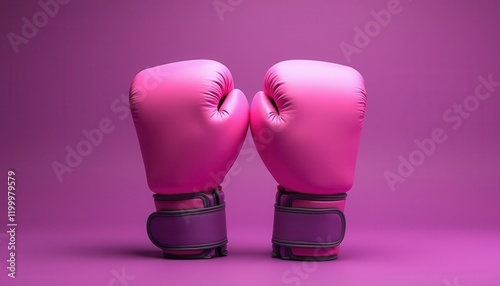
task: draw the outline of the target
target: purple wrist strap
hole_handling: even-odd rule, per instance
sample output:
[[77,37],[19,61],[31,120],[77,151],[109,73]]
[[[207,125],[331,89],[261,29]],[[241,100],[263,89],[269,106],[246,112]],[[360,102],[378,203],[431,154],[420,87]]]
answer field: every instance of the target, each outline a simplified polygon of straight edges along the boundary
[[199,209],[171,211],[159,211],[151,214],[148,219],[147,226],[148,235],[153,243],[160,248],[170,250],[200,250],[222,246],[227,243],[227,239],[225,217],[225,204],[217,206]]
[[193,199],[200,199],[205,207],[201,208],[174,210],[163,210],[152,213],[147,220],[147,233],[152,243],[164,251],[164,256],[168,258],[193,259],[200,258],[210,258],[218,256],[225,256],[227,252],[226,249],[227,240],[224,196],[222,190],[218,189],[210,193],[198,193],[178,195],[154,195],[155,201],[179,201]]
[[321,247],[334,247],[340,244],[343,239],[345,231],[345,218],[342,212],[336,209],[312,209],[285,207],[276,205],[274,218],[273,237],[272,242],[278,245],[290,247],[304,247],[308,248]]
[[[315,195],[303,194],[287,190],[278,185],[278,192],[276,198],[272,241],[273,245],[273,257],[277,257],[285,259],[301,260],[312,259],[319,261],[337,259],[337,253],[329,255],[319,254],[324,249],[331,249],[339,246],[344,237],[346,224],[345,217],[342,211],[334,207],[320,208],[296,207],[294,201],[309,202],[325,202],[345,201],[346,194],[326,195]],[[294,254],[294,249],[305,249],[314,249],[314,254],[308,254],[305,256]]]

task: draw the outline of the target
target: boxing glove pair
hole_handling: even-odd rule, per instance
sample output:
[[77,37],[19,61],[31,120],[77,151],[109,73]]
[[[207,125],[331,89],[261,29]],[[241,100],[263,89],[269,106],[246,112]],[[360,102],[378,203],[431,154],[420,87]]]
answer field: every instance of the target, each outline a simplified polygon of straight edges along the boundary
[[257,93],[253,99],[251,109],[242,91],[235,89],[231,73],[223,64],[209,60],[193,60],[168,64],[144,70],[136,75],[130,88],[130,105],[144,163],[149,187],[153,191],[156,210],[147,220],[147,232],[151,241],[161,249],[166,258],[208,258],[227,255],[227,241],[224,194],[220,184],[236,159],[244,141],[249,123],[256,148],[266,166],[279,184],[276,199],[273,232],[273,256],[285,259],[301,260],[305,259],[324,260],[336,259],[345,230],[344,206],[347,192],[351,187],[365,108],[366,97],[363,79],[357,71],[349,67],[325,62],[305,60],[289,60],[274,65],[265,75],[264,90]]

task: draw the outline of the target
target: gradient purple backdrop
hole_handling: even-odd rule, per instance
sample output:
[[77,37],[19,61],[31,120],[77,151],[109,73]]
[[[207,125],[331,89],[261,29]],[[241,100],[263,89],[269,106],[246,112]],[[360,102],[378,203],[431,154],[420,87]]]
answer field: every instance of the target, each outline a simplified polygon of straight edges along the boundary
[[[500,6],[496,1],[414,1],[408,0],[350,1],[252,1],[248,0],[158,1],[70,1],[59,8],[33,36],[17,46],[10,44],[9,32],[22,36],[23,16],[30,21],[43,8],[35,1],[6,1],[0,3],[1,91],[0,205],[1,229],[5,228],[7,215],[6,172],[13,167],[17,174],[17,258],[17,279],[7,279],[7,236],[0,234],[0,280],[16,285],[50,284],[56,285],[181,285],[224,283],[239,285],[429,285],[492,285],[500,282],[500,226],[499,125],[500,86],[492,88],[488,99],[473,101],[480,76],[500,82],[500,38],[498,34]],[[245,93],[249,101],[260,88],[267,68],[282,60],[302,58],[328,61],[353,66],[364,76],[368,95],[367,111],[357,164],[354,186],[349,193],[346,212],[348,228],[339,261],[307,264],[270,259],[270,241],[276,183],[259,158],[249,136],[237,161],[240,174],[228,177],[225,182],[229,239],[229,257],[206,261],[173,261],[160,259],[159,251],[149,242],[145,230],[145,219],[154,209],[131,116],[126,112],[128,88],[134,75],[144,68],[171,62],[198,58],[218,60],[231,70],[237,87]],[[74,148],[85,138],[81,131],[98,128],[100,121],[108,118],[115,127],[71,173],[64,173],[60,182],[51,165],[54,161],[64,163],[67,145]],[[418,148],[414,141],[429,138],[435,128],[441,128],[448,139],[436,146],[404,181],[389,187],[384,174],[389,171],[397,174],[401,156],[407,159]],[[448,110],[465,103],[477,103],[459,125]],[[376,26],[374,14],[393,6],[390,21]],[[356,45],[358,30],[367,27],[369,36],[363,45]],[[347,43],[357,50],[346,56],[342,49]],[[130,275],[129,280],[119,280],[116,274],[123,270]],[[229,9],[219,14],[213,3]]]

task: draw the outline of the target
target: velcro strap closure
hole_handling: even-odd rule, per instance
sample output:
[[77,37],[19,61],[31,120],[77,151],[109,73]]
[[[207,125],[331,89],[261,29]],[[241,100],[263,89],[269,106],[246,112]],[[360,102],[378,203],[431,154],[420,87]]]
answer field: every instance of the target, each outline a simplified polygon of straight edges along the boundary
[[299,208],[287,207],[275,205],[274,223],[273,230],[273,237],[272,242],[278,245],[293,247],[333,247],[337,246],[342,242],[345,232],[345,219],[344,215],[340,210],[331,208],[327,209],[319,209]]
[[160,211],[152,213],[149,217],[147,223],[147,232],[150,239],[153,243],[160,248],[168,250],[199,250],[217,247],[221,246],[227,243],[226,223],[225,212],[225,204],[210,207],[197,209],[166,211]]

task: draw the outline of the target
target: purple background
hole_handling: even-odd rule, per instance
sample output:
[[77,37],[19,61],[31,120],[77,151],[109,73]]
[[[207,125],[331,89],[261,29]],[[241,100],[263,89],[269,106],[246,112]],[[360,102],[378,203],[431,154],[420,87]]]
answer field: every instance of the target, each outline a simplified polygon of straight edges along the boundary
[[[456,104],[471,104],[481,76],[500,82],[499,1],[419,1],[401,0],[399,10],[385,27],[373,25],[374,13],[387,8],[389,0],[321,1],[285,0],[281,1],[219,0],[232,8],[219,16],[212,1],[71,1],[58,9],[27,43],[19,44],[17,54],[7,36],[11,32],[22,36],[23,16],[30,20],[41,8],[36,2],[7,0],[0,3],[1,106],[0,193],[1,229],[6,228],[6,173],[11,167],[17,171],[17,279],[6,278],[7,238],[3,229],[0,238],[0,279],[15,285],[51,284],[56,285],[191,285],[195,283],[237,285],[493,285],[500,282],[500,227],[499,124],[500,86],[485,101],[481,99],[457,129],[442,116]],[[227,177],[225,183],[230,253],[228,257],[206,261],[174,261],[161,259],[159,250],[149,242],[145,230],[145,220],[153,208],[152,193],[148,190],[138,143],[125,99],[133,76],[142,69],[164,63],[205,57],[222,62],[232,71],[236,86],[250,99],[261,88],[265,71],[277,61],[299,58],[323,60],[353,66],[365,77],[368,94],[367,113],[358,158],[354,185],[349,194],[346,212],[348,227],[339,260],[325,263],[283,261],[270,258],[270,240],[276,183],[256,153],[249,136],[237,161],[238,175]],[[81,131],[96,129],[104,118],[111,120],[114,127],[81,163],[59,181],[51,166],[54,161],[64,163],[67,145],[74,148],[85,138]],[[435,128],[441,128],[447,136],[403,182],[396,183],[393,191],[383,175],[388,171],[396,173],[402,156],[407,159],[418,148],[413,141],[429,138]],[[340,49],[341,43],[355,45],[356,27],[363,29],[372,28],[369,43],[347,58]],[[123,269],[130,278],[121,281],[115,277]]]

